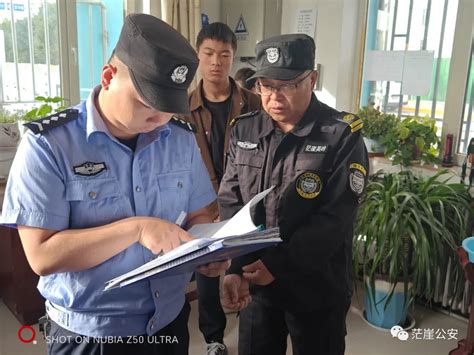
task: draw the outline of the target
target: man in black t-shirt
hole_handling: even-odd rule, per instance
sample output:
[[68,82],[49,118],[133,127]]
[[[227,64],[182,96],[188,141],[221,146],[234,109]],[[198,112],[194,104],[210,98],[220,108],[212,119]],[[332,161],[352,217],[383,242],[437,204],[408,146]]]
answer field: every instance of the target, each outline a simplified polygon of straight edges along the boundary
[[[260,98],[247,90],[238,86],[233,79],[229,77],[237,45],[236,37],[230,28],[225,24],[217,22],[204,27],[198,35],[196,45],[199,61],[199,69],[202,79],[197,88],[190,93],[189,100],[191,115],[180,117],[196,126],[196,137],[201,154],[216,192],[225,170],[225,158],[228,151],[230,132],[230,121],[241,114],[260,109]],[[209,278],[196,274],[196,278],[199,297],[199,326],[207,344],[207,355],[214,355],[227,354],[227,350],[223,342],[226,319],[220,303],[219,290],[219,278]],[[217,220],[218,214],[217,204],[213,204],[208,207]]]

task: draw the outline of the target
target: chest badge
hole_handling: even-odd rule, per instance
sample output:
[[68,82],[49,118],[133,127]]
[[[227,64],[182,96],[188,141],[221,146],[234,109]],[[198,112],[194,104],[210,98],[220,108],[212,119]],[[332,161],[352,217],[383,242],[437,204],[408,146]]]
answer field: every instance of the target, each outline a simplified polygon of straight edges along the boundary
[[100,162],[96,163],[92,162],[84,162],[83,164],[78,166],[74,166],[74,172],[76,175],[87,176],[94,176],[107,169],[105,163],[106,162]]
[[328,150],[328,146],[326,145],[308,145],[310,144],[306,145],[304,152],[319,153],[326,153]]
[[243,149],[248,150],[253,150],[257,148],[258,145],[259,144],[246,141],[237,141],[237,146],[238,146]]
[[307,172],[302,174],[297,178],[296,185],[296,190],[298,195],[306,199],[313,199],[317,197],[320,193],[322,189],[322,182],[320,177],[315,173],[311,172]]

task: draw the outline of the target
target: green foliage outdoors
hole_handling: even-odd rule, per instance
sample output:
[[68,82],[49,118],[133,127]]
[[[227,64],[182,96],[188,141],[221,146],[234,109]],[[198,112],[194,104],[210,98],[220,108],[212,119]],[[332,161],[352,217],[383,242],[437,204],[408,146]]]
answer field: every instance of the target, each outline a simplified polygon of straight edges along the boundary
[[[43,5],[41,5],[38,12],[31,17],[32,23],[34,63],[41,64],[46,64],[46,51],[45,47],[46,43],[45,38]],[[50,64],[59,65],[59,45],[58,32],[57,9],[57,5],[49,2],[47,5],[48,26],[50,53]],[[17,63],[31,63],[30,55],[29,42],[28,19],[24,18],[15,21],[15,29],[16,33],[18,56]],[[12,43],[12,32],[10,19],[4,19],[0,24],[0,28],[4,33],[6,62],[14,62],[14,57]]]

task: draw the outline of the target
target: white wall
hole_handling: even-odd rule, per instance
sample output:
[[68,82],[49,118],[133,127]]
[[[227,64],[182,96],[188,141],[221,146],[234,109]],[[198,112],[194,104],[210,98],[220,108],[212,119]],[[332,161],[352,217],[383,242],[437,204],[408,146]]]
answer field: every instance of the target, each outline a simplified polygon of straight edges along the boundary
[[[209,23],[216,22],[227,22],[222,17],[222,0],[200,0],[201,8],[201,13],[206,13],[209,17]],[[235,57],[234,64],[231,71],[231,75],[235,75],[235,72],[239,69],[243,67],[248,67],[246,66],[252,67],[249,64],[241,62],[239,57]],[[199,79],[201,77],[198,75]],[[234,1],[240,1],[236,0]]]
[[316,93],[319,99],[329,105],[344,111],[356,111],[358,98],[360,57],[362,50],[363,37],[365,22],[365,12],[366,0],[283,0],[282,17],[282,33],[290,33],[296,24],[296,13],[299,8],[315,8],[317,12],[316,19],[316,34],[315,38],[316,48],[316,62],[321,64],[321,70],[322,90]]
[[209,23],[222,21],[221,16],[221,0],[200,0],[201,6],[201,13],[204,13],[209,16]]

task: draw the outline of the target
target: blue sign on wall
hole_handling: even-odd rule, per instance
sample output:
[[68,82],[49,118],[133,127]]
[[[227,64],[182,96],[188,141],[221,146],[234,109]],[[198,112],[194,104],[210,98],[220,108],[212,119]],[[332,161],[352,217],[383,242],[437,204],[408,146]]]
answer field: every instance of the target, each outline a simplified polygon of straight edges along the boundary
[[[0,10],[6,10],[4,9],[10,10],[10,4],[9,2],[5,3],[4,2],[0,2]],[[16,11],[24,11],[24,5],[22,4],[13,4],[13,10]]]
[[24,5],[22,4],[13,4],[13,10],[16,11],[24,11]]
[[207,14],[202,13],[201,16],[202,22],[202,26],[203,28],[207,26],[208,24],[209,26],[209,18]]

